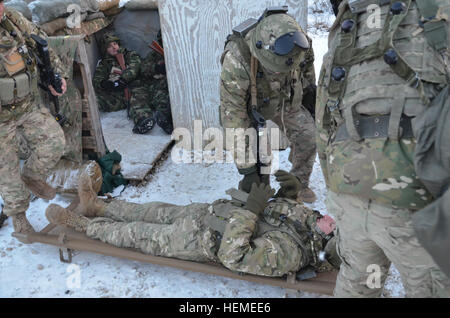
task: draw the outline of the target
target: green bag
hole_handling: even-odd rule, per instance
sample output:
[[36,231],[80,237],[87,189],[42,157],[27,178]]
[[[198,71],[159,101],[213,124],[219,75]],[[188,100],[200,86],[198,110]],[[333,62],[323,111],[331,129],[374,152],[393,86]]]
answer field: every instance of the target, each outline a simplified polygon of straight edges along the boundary
[[109,152],[104,156],[97,161],[102,169],[103,182],[101,190],[101,194],[111,193],[115,188],[121,185],[127,185],[128,182],[124,178],[120,171],[117,171],[113,176],[112,172],[114,164],[120,164],[122,157],[117,151],[112,151],[114,152]]
[[419,178],[433,195],[437,198],[441,196],[448,188],[450,184],[450,85],[447,85],[436,98],[435,97],[430,106],[421,116],[416,117],[413,121],[413,128],[417,143],[414,156],[414,161],[416,173]]

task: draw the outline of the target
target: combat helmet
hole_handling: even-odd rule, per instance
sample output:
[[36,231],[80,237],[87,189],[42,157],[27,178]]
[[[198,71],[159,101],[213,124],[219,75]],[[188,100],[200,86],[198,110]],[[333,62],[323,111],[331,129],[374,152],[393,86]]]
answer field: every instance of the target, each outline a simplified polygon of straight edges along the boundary
[[286,73],[292,70],[292,68],[299,65],[305,55],[305,52],[310,46],[306,36],[296,20],[285,12],[280,12],[272,13],[268,9],[259,20],[257,26],[246,36],[246,40],[250,48],[252,55],[256,57],[263,66],[265,68],[272,72],[277,72]]

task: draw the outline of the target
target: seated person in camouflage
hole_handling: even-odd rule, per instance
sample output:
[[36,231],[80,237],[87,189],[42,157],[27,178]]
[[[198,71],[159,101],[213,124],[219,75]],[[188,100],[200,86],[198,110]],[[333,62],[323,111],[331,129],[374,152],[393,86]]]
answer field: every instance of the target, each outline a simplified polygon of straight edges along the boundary
[[337,269],[341,264],[336,252],[333,234],[334,222],[329,216],[324,216],[291,199],[297,195],[300,185],[298,179],[284,171],[279,171],[276,175],[282,187],[274,199],[268,202],[275,192],[270,186],[263,184],[254,184],[250,193],[238,192],[233,200],[218,200],[212,204],[198,203],[182,206],[156,202],[144,204],[138,204],[119,201],[108,203],[98,200],[91,184],[91,179],[85,174],[80,177],[78,191],[80,202],[74,213],[53,203],[46,209],[46,218],[53,224],[68,226],[78,231],[86,233],[88,237],[122,248],[134,248],[145,254],[182,259],[198,262],[211,262],[220,263],[231,270],[246,273],[265,276],[279,277],[291,273],[295,273],[306,268],[319,272]]
[[[149,99],[147,90],[141,78],[141,59],[137,53],[120,47],[120,42],[119,38],[112,34],[106,34],[103,41],[104,51],[104,57],[99,64],[94,74],[93,83],[95,89],[100,110],[106,112],[118,111],[124,109],[128,109],[128,117],[133,120],[135,125],[133,129],[133,133],[144,134],[150,131],[153,127],[155,123],[150,105],[148,103]],[[123,54],[126,69],[122,69],[118,59],[121,54]]]
[[[166,72],[164,56],[153,50],[142,63],[141,68],[141,72],[144,79],[145,79],[149,96],[148,104],[154,112],[154,117],[158,125],[168,134],[172,134],[173,130],[173,126],[168,86]],[[157,41],[162,48],[163,46],[161,32],[160,30],[157,36]]]

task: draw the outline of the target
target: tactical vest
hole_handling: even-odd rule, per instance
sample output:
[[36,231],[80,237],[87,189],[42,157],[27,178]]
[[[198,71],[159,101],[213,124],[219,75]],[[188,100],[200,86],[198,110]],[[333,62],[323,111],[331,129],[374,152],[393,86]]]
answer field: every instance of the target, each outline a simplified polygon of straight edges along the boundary
[[25,101],[33,98],[33,93],[37,91],[37,82],[36,61],[31,51],[35,48],[32,39],[20,29],[20,24],[16,13],[6,11],[5,16],[0,25],[0,103],[2,110],[1,119],[13,117],[21,112],[20,107]]
[[[320,253],[324,250],[326,243],[333,235],[327,236],[321,232],[314,224],[318,216],[301,214],[300,219],[292,219],[289,217],[294,215],[293,211],[298,203],[289,199],[281,198],[277,198],[276,201],[270,202],[261,217],[257,223],[257,230],[253,237],[260,237],[266,233],[273,231],[283,232],[288,235],[294,240],[301,250],[302,257],[300,269],[307,266],[311,266],[318,271],[326,271],[333,270],[333,266],[326,261],[320,258]],[[232,211],[244,207],[244,202],[234,198],[233,200],[219,200],[213,203],[210,213],[206,219],[206,224],[220,234],[218,236],[221,240]]]
[[[340,8],[340,12],[330,33],[330,51],[325,58],[319,82],[327,96],[319,96],[319,102],[326,103],[318,118],[321,124],[331,134],[327,149],[329,186],[333,192],[355,194],[385,204],[402,208],[419,209],[431,201],[432,197],[417,177],[412,162],[415,143],[411,118],[418,116],[426,110],[432,100],[447,83],[448,61],[449,54],[447,49],[449,24],[443,11],[448,4],[448,0],[407,0],[401,1],[371,0],[363,1],[366,6],[362,12],[351,11],[347,0]],[[378,11],[366,12],[367,4],[377,4],[382,20],[376,20]]]
[[[261,113],[264,118],[269,119],[274,118],[276,115],[291,109],[300,107],[303,95],[303,90],[300,78],[300,66],[286,75],[272,76],[264,72],[264,71],[259,61],[252,71],[251,66],[252,55],[245,39],[235,34],[229,35],[225,44],[225,48],[221,58],[221,65],[227,53],[232,52],[248,70],[248,74],[256,79],[257,110]],[[252,105],[250,90],[248,93],[248,108]]]

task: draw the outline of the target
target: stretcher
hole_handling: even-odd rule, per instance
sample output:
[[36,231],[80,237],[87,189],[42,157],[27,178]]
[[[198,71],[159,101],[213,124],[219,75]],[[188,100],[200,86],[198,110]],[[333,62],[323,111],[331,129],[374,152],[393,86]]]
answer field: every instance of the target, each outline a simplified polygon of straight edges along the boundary
[[65,227],[50,224],[41,231],[33,234],[27,234],[13,233],[12,236],[22,241],[30,244],[35,243],[40,243],[55,246],[59,248],[60,261],[66,263],[71,263],[73,258],[73,251],[84,251],[114,257],[123,258],[135,261],[171,267],[184,270],[214,275],[284,288],[288,290],[292,290],[327,295],[332,295],[335,286],[337,274],[337,271],[330,272],[318,273],[316,277],[299,281],[296,275],[291,275],[286,278],[277,278],[235,273],[220,265],[214,264],[206,264],[170,258],[161,257],[143,254],[135,250],[115,247],[97,240],[90,239],[84,234]]

